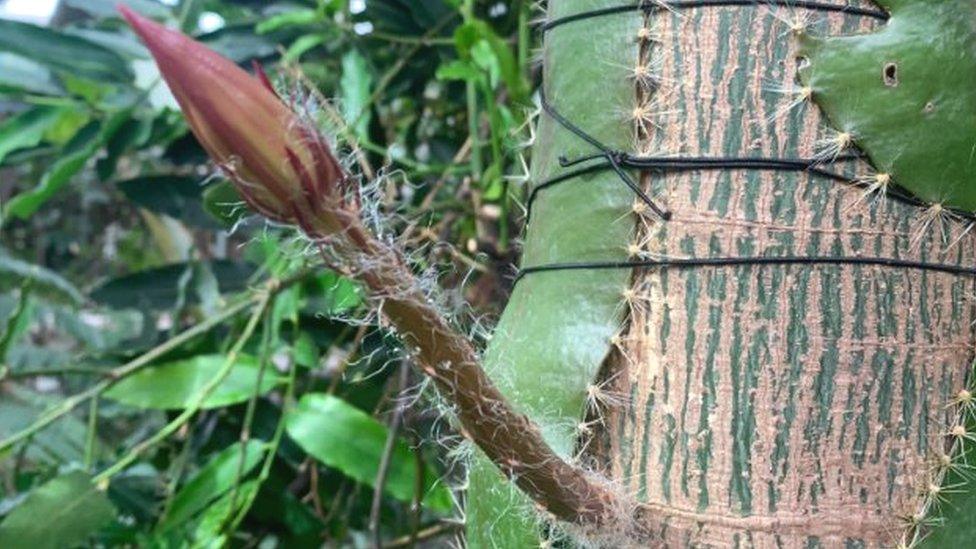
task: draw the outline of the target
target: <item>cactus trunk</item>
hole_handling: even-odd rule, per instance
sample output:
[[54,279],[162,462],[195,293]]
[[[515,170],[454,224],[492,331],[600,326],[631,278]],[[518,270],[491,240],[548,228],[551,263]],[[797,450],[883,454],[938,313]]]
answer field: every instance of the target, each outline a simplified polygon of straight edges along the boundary
[[[930,485],[942,482],[940,460],[950,453],[959,408],[950,404],[966,386],[976,332],[972,279],[948,274],[855,265],[766,265],[708,268],[534,273],[519,282],[486,357],[489,372],[517,406],[541,425],[555,449],[604,475],[669,526],[654,533],[671,546],[888,546],[913,539],[916,527],[933,513]],[[797,82],[797,43],[788,34],[792,10],[759,6],[709,7],[691,10],[621,13],[562,25],[546,34],[544,56],[547,96],[562,113],[593,136],[623,151],[687,156],[804,158],[816,155],[816,142],[832,134],[816,106],[775,90]],[[955,220],[920,226],[920,207],[891,200],[866,199],[862,190],[802,172],[724,171],[640,174],[645,188],[674,214],[668,222],[633,213],[634,194],[610,171],[587,176],[541,191],[528,226],[522,266],[592,260],[625,260],[632,244],[654,257],[817,256],[889,257],[970,266],[976,262],[976,240]],[[485,460],[475,459],[468,496],[468,542],[473,547],[528,547],[539,543],[535,513]],[[533,185],[564,171],[557,159],[596,152],[543,113],[533,158]],[[859,15],[816,13],[816,31],[831,34],[866,32],[883,23]],[[549,19],[618,3],[566,0],[550,3]],[[623,546],[641,543],[604,532],[573,532],[575,536]],[[653,125],[634,118],[634,111],[649,98],[655,98]],[[660,86],[634,77],[637,66],[656,67]],[[599,413],[586,424],[587,400],[597,394],[625,396],[599,399]],[[872,173],[865,162],[844,165],[850,176]]]

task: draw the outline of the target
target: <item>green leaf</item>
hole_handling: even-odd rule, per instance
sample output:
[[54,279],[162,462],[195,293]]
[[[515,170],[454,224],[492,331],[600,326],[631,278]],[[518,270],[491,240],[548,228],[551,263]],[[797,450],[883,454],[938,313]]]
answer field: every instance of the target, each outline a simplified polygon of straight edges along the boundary
[[258,24],[255,28],[255,32],[259,34],[265,34],[290,27],[312,25],[323,21],[322,15],[318,11],[311,9],[297,9],[287,11],[273,16]]
[[[480,59],[479,64],[487,62],[484,50],[476,54],[476,48],[489,48],[494,59],[489,62],[493,65],[497,66],[498,74],[515,101],[526,102],[528,94],[528,86],[520,70],[519,65],[508,43],[501,37],[484,21],[474,20],[459,27],[455,32],[455,44],[461,59],[468,59],[475,55]],[[485,46],[477,46],[481,42],[485,42]]]
[[0,51],[0,92],[9,92],[13,91],[33,93],[45,95],[60,95],[65,92],[48,68],[26,57],[7,52]]
[[132,80],[133,74],[129,65],[122,57],[111,50],[79,37],[70,35],[48,28],[20,22],[0,19],[0,50],[18,54],[40,63],[56,71],[60,71],[98,81],[127,82]]
[[478,81],[482,76],[478,68],[466,61],[460,60],[453,60],[438,67],[436,74],[436,78],[440,80]]
[[[30,444],[26,448],[26,458],[34,463],[56,465],[75,461],[82,461],[87,428],[81,419],[74,415],[68,415],[32,437]],[[31,425],[44,411],[57,404],[59,400],[24,389],[9,383],[0,401],[0,439],[8,437]],[[0,454],[0,461],[5,457]]]
[[[142,308],[163,309],[173,307],[180,299],[179,280],[193,265],[189,263],[177,263],[162,267],[145,270],[113,279],[101,285],[91,293],[91,298],[101,304],[117,308]],[[211,269],[217,280],[222,293],[235,293],[247,288],[249,278],[255,269],[249,264],[222,260],[211,262]]]
[[65,107],[38,106],[25,111],[0,123],[0,165],[7,154],[20,149],[34,147],[40,144],[43,140],[46,132],[58,122],[65,111],[72,110]]
[[205,548],[219,549],[228,546],[226,528],[228,521],[240,511],[243,504],[261,487],[257,481],[250,481],[241,484],[237,494],[226,494],[207,508],[201,517],[198,525],[193,534],[193,547],[201,549]]
[[[65,0],[65,4],[69,6],[86,12],[98,18],[116,18],[120,17],[116,7],[120,2],[117,0]],[[161,3],[153,0],[125,0],[124,4],[128,7],[137,12],[148,17],[157,18],[165,18],[170,16],[170,10]]]
[[351,50],[342,57],[342,75],[340,83],[343,117],[347,124],[351,125],[355,135],[364,140],[368,137],[368,130],[371,113],[369,107],[369,101],[373,79],[366,60],[357,50]]
[[24,502],[14,509],[0,525],[0,547],[7,549],[61,549],[85,544],[87,538],[101,528],[112,522],[115,516],[115,511],[106,494],[95,487],[88,476],[81,472],[72,472],[53,479],[31,493]]
[[293,346],[292,353],[293,359],[296,364],[309,368],[314,368],[318,366],[319,360],[319,351],[313,337],[307,332],[302,332],[296,340]]
[[[216,376],[223,366],[226,359],[224,355],[200,355],[188,359],[151,366],[121,380],[105,392],[105,397],[137,408],[170,410],[183,409],[191,405],[208,382]],[[219,408],[247,401],[255,392],[260,372],[260,362],[256,357],[240,355],[224,381],[205,399],[202,409]],[[274,388],[280,381],[274,374],[273,369],[266,368],[258,393],[264,394]]]
[[361,290],[357,283],[340,275],[334,271],[328,270],[322,272],[309,283],[306,293],[309,301],[308,309],[331,316],[347,312],[359,306],[363,300]]
[[222,180],[214,184],[207,186],[202,195],[204,210],[215,219],[229,227],[251,213],[238,192],[230,181]]
[[231,490],[239,474],[243,477],[249,474],[261,461],[266,449],[263,443],[252,440],[242,454],[242,443],[234,444],[221,451],[175,494],[169,509],[156,530],[160,533],[191,520],[212,501]]
[[303,55],[309,51],[322,44],[326,41],[327,37],[322,34],[308,34],[295,39],[287,49],[283,57],[283,61],[293,61],[297,60]]
[[69,183],[72,178],[86,165],[89,160],[101,147],[130,117],[130,111],[119,111],[101,124],[94,122],[81,129],[66,147],[61,156],[50,170],[46,172],[41,181],[34,189],[22,192],[15,196],[5,205],[3,214],[23,219],[28,218]]
[[[306,394],[286,416],[286,429],[290,437],[308,453],[323,463],[362,483],[373,486],[386,443],[388,431],[385,426],[369,415],[334,396],[326,394]],[[387,493],[403,501],[412,501],[416,484],[416,458],[407,444],[399,439],[395,445],[385,487]],[[425,492],[424,503],[437,511],[448,511],[452,505],[450,495],[444,484],[436,484],[425,470]]]
[[140,206],[156,213],[164,214],[194,226],[208,228],[212,228],[217,226],[212,217],[205,211],[202,199],[203,187],[199,178],[161,175],[159,176],[143,176],[116,183],[119,190],[131,201]]

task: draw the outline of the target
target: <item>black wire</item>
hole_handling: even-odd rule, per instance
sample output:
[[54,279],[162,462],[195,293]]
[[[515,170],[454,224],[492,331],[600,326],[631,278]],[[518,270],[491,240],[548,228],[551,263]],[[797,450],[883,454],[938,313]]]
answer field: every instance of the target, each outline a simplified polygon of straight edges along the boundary
[[[853,180],[848,176],[826,169],[825,165],[865,158],[861,153],[839,155],[828,162],[816,159],[747,157],[673,157],[637,156],[609,147],[562,115],[548,100],[544,85],[540,90],[541,108],[561,126],[599,151],[570,160],[563,156],[558,159],[562,168],[582,166],[549,178],[533,188],[527,201],[527,222],[533,205],[540,191],[587,174],[611,170],[655,213],[667,221],[672,213],[658,206],[625,170],[630,169],[670,172],[713,170],[751,170],[804,172],[867,189],[871,183]],[[729,257],[554,263],[523,268],[517,274],[514,284],[531,273],[585,270],[594,270],[747,266],[754,265],[856,265],[923,270],[961,276],[976,277],[976,268],[895,258],[819,256],[786,256],[782,257]],[[672,0],[650,1],[646,0],[638,3],[608,7],[579,13],[551,20],[542,25],[541,30],[545,32],[562,25],[586,19],[637,10],[647,13],[660,10],[731,6],[776,6],[869,17],[884,21],[889,20],[886,12],[852,6],[800,0]],[[885,195],[920,207],[928,205],[899,186],[891,185]],[[976,221],[976,214],[953,209],[950,213]]]
[[607,7],[578,13],[550,20],[539,27],[543,33],[566,24],[587,19],[632,11],[641,11],[648,12],[664,10],[675,10],[708,7],[744,6],[764,6],[783,7],[815,11],[841,13],[851,15],[869,17],[884,21],[888,21],[889,15],[884,11],[845,5],[841,5],[814,1],[792,0],[674,0],[646,1]]
[[764,257],[679,258],[671,259],[614,261],[604,262],[576,262],[539,265],[521,269],[515,279],[516,284],[524,277],[533,273],[584,270],[610,270],[644,268],[669,268],[718,267],[764,265],[846,265],[877,266],[939,272],[954,275],[976,277],[976,268],[920,261],[878,257],[802,256]]

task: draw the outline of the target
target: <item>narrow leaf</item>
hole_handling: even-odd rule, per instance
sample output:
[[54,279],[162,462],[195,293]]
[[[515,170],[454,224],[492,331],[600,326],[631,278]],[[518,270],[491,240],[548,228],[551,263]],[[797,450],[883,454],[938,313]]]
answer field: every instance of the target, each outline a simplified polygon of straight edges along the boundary
[[251,441],[242,457],[242,443],[236,443],[220,452],[177,492],[167,513],[157,529],[160,533],[191,520],[212,501],[231,490],[239,473],[242,477],[249,474],[261,461],[265,451],[263,443]]
[[342,75],[340,83],[342,102],[342,111],[345,122],[351,125],[354,132],[361,140],[366,138],[370,119],[369,102],[372,84],[372,76],[365,58],[356,50],[351,50],[342,57]]

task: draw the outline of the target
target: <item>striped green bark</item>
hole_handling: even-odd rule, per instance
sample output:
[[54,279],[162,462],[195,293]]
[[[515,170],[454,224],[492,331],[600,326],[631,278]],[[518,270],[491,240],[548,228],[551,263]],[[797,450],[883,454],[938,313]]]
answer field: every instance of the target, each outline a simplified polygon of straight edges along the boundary
[[[550,443],[564,456],[574,455],[587,392],[602,365],[625,400],[605,411],[595,459],[599,469],[668,525],[655,531],[671,546],[877,546],[894,544],[906,525],[898,518],[919,511],[932,457],[942,454],[955,411],[945,406],[964,385],[974,341],[973,281],[951,275],[860,266],[749,266],[642,272],[557,272],[532,275],[519,282],[485,359],[490,374],[516,406],[540,423]],[[796,81],[796,49],[785,25],[766,7],[710,7],[656,15],[649,22],[637,11],[574,23],[552,30],[545,42],[545,79],[550,100],[574,122],[614,147],[675,155],[809,157],[827,131],[817,108],[804,104],[780,117],[775,113],[795,98],[772,90]],[[964,228],[950,222],[923,230],[917,225],[920,209],[888,200],[864,201],[858,191],[807,174],[727,171],[643,176],[649,190],[675,214],[669,223],[642,222],[636,232],[632,193],[610,173],[587,177],[542,191],[527,229],[523,266],[572,261],[625,259],[633,242],[654,256],[691,257],[834,255],[887,257],[972,265],[976,249],[971,235],[948,247]],[[535,513],[485,460],[475,459],[468,495],[468,542],[471,547],[531,547],[537,543]],[[632,113],[640,91],[631,74],[641,54],[636,35],[646,25],[663,38],[650,53],[662,73],[660,129],[636,140]],[[533,161],[534,184],[560,172],[557,157],[594,152],[543,114]],[[837,14],[820,17],[819,33],[856,32],[877,23]],[[618,3],[613,0],[551,2],[550,18]],[[611,353],[613,335],[627,327],[618,353]],[[621,295],[627,286],[636,299],[627,304]]]
[[[648,505],[674,517],[667,539],[678,546],[693,544],[785,546],[895,545],[906,525],[902,519],[920,510],[933,456],[943,452],[955,411],[945,406],[964,385],[973,346],[972,280],[963,277],[914,271],[852,266],[748,266],[721,269],[667,270],[646,273],[635,282],[651,297],[645,313],[632,320],[636,336],[628,339],[628,359],[619,362],[631,404],[614,415],[607,438],[614,476]],[[877,256],[973,265],[973,240],[967,236],[953,246],[944,243],[938,227],[919,227],[920,209],[890,200],[862,201],[861,191],[803,173],[705,172],[652,178],[654,190],[675,214],[669,223],[649,228],[647,248],[655,254],[686,257],[761,255]],[[661,17],[665,42],[657,54],[671,88],[670,108],[680,113],[663,123],[657,148],[666,153],[717,156],[812,157],[815,141],[829,135],[817,107],[805,104],[781,117],[775,112],[796,98],[771,91],[794,82],[797,68],[795,41],[768,8],[704,8]],[[831,14],[814,32],[855,33],[877,23],[855,17]],[[951,243],[965,228],[949,222],[943,225]]]

